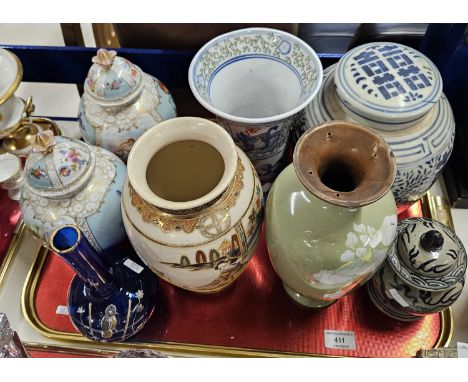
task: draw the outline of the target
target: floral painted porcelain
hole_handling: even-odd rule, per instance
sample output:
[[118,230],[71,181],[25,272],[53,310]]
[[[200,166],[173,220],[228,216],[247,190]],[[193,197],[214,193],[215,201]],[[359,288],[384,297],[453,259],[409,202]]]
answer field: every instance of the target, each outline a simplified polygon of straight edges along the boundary
[[323,85],[319,93],[305,110],[305,123],[295,131],[296,140],[308,129],[330,120],[356,121],[380,134],[392,148],[397,162],[397,174],[392,190],[398,204],[402,205],[417,201],[432,185],[448,160],[452,150],[455,131],[454,119],[450,105],[442,92],[442,80],[439,72],[433,63],[421,53],[411,48],[399,44],[379,42],[362,45],[345,54],[339,62],[325,70]]
[[120,242],[125,236],[120,209],[120,196],[126,173],[126,166],[121,160],[111,153],[103,149],[89,145],[81,141],[63,137],[54,137],[48,132],[37,134],[33,147],[36,152],[29,155],[24,168],[24,183],[20,203],[24,222],[33,233],[47,245],[51,234],[58,227],[65,224],[73,224],[77,225],[94,249],[100,252]]
[[148,131],[135,143],[128,160],[128,177],[125,183],[122,198],[122,213],[126,231],[135,250],[152,271],[163,279],[179,287],[201,293],[213,293],[228,287],[244,270],[252,256],[258,240],[262,222],[262,190],[257,174],[245,154],[237,148],[229,134],[218,125],[205,119],[185,117],[163,122]]
[[451,306],[458,298],[462,292],[464,284],[467,265],[467,255],[462,243],[458,237],[446,226],[436,221],[425,218],[410,218],[399,222],[398,227],[398,236],[385,264],[368,284],[368,292],[373,302],[379,310],[392,318],[403,321],[413,321],[425,315],[439,312]]
[[267,245],[271,261],[289,296],[302,305],[315,308],[328,306],[370,278],[384,261],[395,237],[397,221],[395,200],[390,190],[396,172],[395,161],[390,149],[380,136],[358,125],[339,121],[335,121],[320,126],[305,133],[296,145],[292,164],[282,171],[274,183],[267,200],[265,223]]
[[238,146],[246,153],[253,163],[259,175],[265,192],[269,189],[274,179],[284,166],[284,157],[291,128],[296,120],[296,116],[314,98],[320,87],[322,80],[322,68],[319,58],[310,46],[293,35],[278,30],[262,28],[251,28],[231,32],[217,37],[202,47],[193,59],[189,69],[189,82],[192,92],[200,103],[218,117],[218,121],[231,135]]
[[64,225],[53,232],[50,241],[50,247],[72,267],[77,274],[71,282],[68,293],[68,314],[74,326],[85,336],[94,341],[103,342],[123,341],[131,337],[142,329],[151,316],[155,308],[158,285],[157,277],[149,270],[137,262],[129,256],[125,256],[108,267],[75,225]]
[[78,119],[83,138],[88,143],[102,147],[118,155],[121,159],[126,160],[133,143],[148,129],[161,121],[176,117],[176,107],[169,91],[162,82],[145,73],[141,69],[124,58],[116,56],[116,52],[100,49],[95,57],[84,86],[85,92],[80,102]]

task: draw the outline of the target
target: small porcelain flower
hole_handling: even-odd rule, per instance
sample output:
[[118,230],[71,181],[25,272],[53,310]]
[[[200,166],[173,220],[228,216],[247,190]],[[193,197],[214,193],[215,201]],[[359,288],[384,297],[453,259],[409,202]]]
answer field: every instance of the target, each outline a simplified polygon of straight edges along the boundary
[[85,311],[83,307],[81,306],[77,309],[77,313],[79,314],[83,314]]
[[46,153],[51,152],[54,145],[56,144],[53,131],[51,130],[46,130],[36,134],[36,135],[33,141],[31,147],[32,145],[33,152],[42,152]]
[[106,69],[109,69],[112,65],[117,54],[117,52],[113,50],[109,51],[105,49],[99,49],[96,56],[92,58],[92,62],[98,64],[102,66]]

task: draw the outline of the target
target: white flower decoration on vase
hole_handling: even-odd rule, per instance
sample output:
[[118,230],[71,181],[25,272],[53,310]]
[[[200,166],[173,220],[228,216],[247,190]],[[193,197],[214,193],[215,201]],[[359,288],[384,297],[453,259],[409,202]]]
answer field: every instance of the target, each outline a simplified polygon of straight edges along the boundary
[[348,249],[341,255],[341,261],[346,262],[356,260],[361,260],[367,262],[373,259],[374,254],[380,254],[379,251],[372,251],[381,243],[385,246],[389,246],[394,239],[396,232],[397,219],[395,215],[385,217],[379,230],[367,225],[361,224],[353,224],[354,232],[348,232],[345,244]]
[[371,226],[362,224],[353,224],[353,232],[348,232],[345,245],[348,248],[341,254],[340,258],[345,264],[337,270],[321,270],[320,272],[313,274],[313,278],[317,281],[329,287],[352,281],[358,274],[362,274],[365,267],[375,267],[375,264],[380,264],[385,258],[387,254],[389,245],[393,242],[396,235],[397,219],[397,215],[390,215],[385,217],[379,229],[378,230]]

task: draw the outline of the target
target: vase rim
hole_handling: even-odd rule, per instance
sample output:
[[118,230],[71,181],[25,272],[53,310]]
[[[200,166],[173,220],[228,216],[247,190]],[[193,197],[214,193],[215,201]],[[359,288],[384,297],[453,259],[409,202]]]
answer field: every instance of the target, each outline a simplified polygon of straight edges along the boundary
[[[319,57],[313,48],[300,38],[292,34],[278,29],[262,27],[249,27],[228,32],[215,37],[202,46],[197,52],[191,61],[188,72],[188,82],[193,94],[199,103],[208,110],[220,118],[229,121],[242,124],[253,124],[276,123],[287,119],[302,111],[314,98],[322,85],[323,77],[323,67]],[[234,45],[239,37],[256,34],[260,36],[273,35],[287,40],[298,45],[302,51],[308,55],[308,60],[316,71],[316,77],[310,80],[312,84],[311,89],[306,97],[294,107],[287,111],[268,117],[244,117],[225,112],[214,106],[210,100],[205,98],[198,90],[196,85],[197,81],[196,74],[198,64],[203,57],[210,55],[210,49],[225,41],[231,41]]]
[[[396,174],[396,161],[390,147],[382,137],[371,130],[354,123],[343,121],[332,121],[308,130],[299,140],[296,145],[293,156],[293,163],[296,174],[303,185],[313,194],[328,203],[349,208],[358,208],[375,202],[387,194],[393,184]],[[331,170],[332,182],[343,182],[343,188],[339,189],[327,183],[325,179],[328,169],[337,168],[335,173]]]
[[[127,161],[128,178],[131,185],[139,196],[149,203],[161,209],[173,211],[189,210],[208,204],[222,195],[234,178],[237,166],[238,155],[236,147],[230,135],[219,125],[206,119],[195,117],[177,117],[157,124],[138,138],[131,150]],[[146,173],[149,162],[158,151],[172,143],[186,140],[196,140],[211,144],[221,155],[224,162],[224,172],[216,186],[211,191],[200,197],[192,200],[181,202],[170,201],[155,194],[150,188],[148,184]]]
[[[65,224],[67,225],[63,225],[58,228],[54,230],[50,236],[49,241],[50,246],[53,251],[58,254],[62,254],[69,253],[73,251],[77,248],[81,241],[82,233],[81,235],[81,230],[74,224]],[[55,238],[58,233],[65,229],[73,229],[76,233],[77,237],[75,242],[73,245],[66,249],[59,249],[55,246],[54,241]]]

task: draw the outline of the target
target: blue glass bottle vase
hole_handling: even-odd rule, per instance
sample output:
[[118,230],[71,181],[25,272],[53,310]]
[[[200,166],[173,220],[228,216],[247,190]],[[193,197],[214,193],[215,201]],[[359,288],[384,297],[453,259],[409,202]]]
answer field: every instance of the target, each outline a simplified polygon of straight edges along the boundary
[[94,341],[105,342],[122,341],[132,336],[141,330],[152,314],[155,308],[158,280],[156,276],[147,268],[136,262],[134,258],[124,257],[119,260],[111,267],[107,267],[101,259],[99,254],[92,247],[76,225],[64,225],[55,231],[50,238],[50,247],[72,267],[77,274],[73,279],[70,285],[68,295],[68,312],[74,326],[85,336]]

